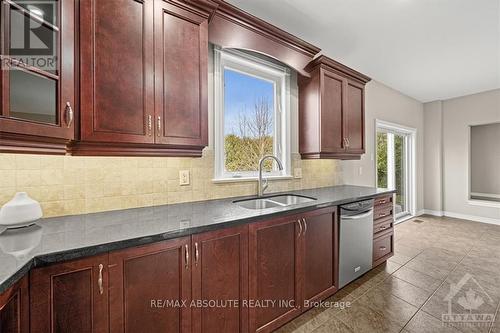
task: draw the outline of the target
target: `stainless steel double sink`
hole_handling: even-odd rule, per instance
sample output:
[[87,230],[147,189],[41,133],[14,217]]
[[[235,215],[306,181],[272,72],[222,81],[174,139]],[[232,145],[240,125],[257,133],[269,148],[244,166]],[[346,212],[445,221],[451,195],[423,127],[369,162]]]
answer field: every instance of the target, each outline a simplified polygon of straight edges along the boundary
[[287,194],[283,194],[285,195],[280,195],[257,198],[247,199],[235,201],[233,203],[238,205],[243,208],[256,210],[261,209],[265,209],[279,207],[285,207],[316,201],[317,199],[309,197],[299,195]]

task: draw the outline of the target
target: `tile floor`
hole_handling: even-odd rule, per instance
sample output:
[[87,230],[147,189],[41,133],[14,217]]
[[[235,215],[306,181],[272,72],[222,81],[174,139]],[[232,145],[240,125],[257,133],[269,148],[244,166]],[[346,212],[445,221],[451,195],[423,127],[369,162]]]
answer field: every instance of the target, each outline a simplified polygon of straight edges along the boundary
[[[293,332],[365,332],[369,333],[380,332],[426,333],[433,332],[469,332],[500,333],[500,226],[456,219],[421,216],[417,220],[424,221],[419,223],[412,219],[395,226],[395,255],[385,264],[378,267],[344,288],[326,301],[331,306],[316,307],[279,329],[278,333]],[[443,324],[442,316],[451,313],[456,315],[457,320]],[[330,307],[337,302],[351,302],[351,306],[346,308]]]

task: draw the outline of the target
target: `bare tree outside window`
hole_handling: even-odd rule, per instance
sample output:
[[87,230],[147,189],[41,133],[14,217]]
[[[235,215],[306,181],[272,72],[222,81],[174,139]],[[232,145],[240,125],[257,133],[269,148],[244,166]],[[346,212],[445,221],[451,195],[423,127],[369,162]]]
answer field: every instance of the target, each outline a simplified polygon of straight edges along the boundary
[[[239,111],[237,120],[232,132],[225,135],[224,141],[225,147],[225,165],[226,171],[235,172],[253,171],[258,170],[258,165],[259,161],[264,155],[273,154],[274,150],[274,140],[273,136],[274,124],[274,112],[272,103],[266,97],[259,97],[254,103],[253,107],[250,111],[245,107]],[[265,161],[264,170],[271,171],[273,166],[272,161]]]

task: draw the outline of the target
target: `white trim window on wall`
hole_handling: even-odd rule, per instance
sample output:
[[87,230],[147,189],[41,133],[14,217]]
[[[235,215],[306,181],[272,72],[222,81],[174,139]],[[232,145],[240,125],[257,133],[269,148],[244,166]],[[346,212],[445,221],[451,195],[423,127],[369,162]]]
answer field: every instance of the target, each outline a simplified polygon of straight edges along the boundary
[[215,180],[230,180],[235,181],[256,179],[258,175],[258,162],[262,156],[272,154],[281,160],[284,168],[281,172],[272,160],[266,161],[264,165],[266,175],[269,179],[291,177],[290,102],[290,69],[258,55],[252,53],[231,49],[224,49],[214,46],[214,97],[215,121],[214,128],[215,138],[214,142],[215,154]]

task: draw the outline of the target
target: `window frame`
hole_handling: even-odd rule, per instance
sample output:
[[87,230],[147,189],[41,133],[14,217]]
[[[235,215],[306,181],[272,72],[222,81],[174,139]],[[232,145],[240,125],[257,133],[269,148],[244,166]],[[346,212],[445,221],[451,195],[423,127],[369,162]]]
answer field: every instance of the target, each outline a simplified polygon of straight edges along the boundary
[[291,73],[289,68],[248,53],[233,49],[223,49],[214,45],[214,93],[215,99],[214,108],[215,112],[214,141],[215,155],[214,181],[234,181],[255,180],[258,176],[258,171],[236,172],[229,172],[225,170],[225,152],[224,141],[225,133],[224,118],[225,114],[224,77],[225,69],[233,71],[272,83],[274,87],[274,126],[273,139],[274,154],[283,162],[283,171],[277,170],[275,162],[273,171],[266,173],[266,178],[291,178],[291,169],[290,110],[291,98],[290,81]]

